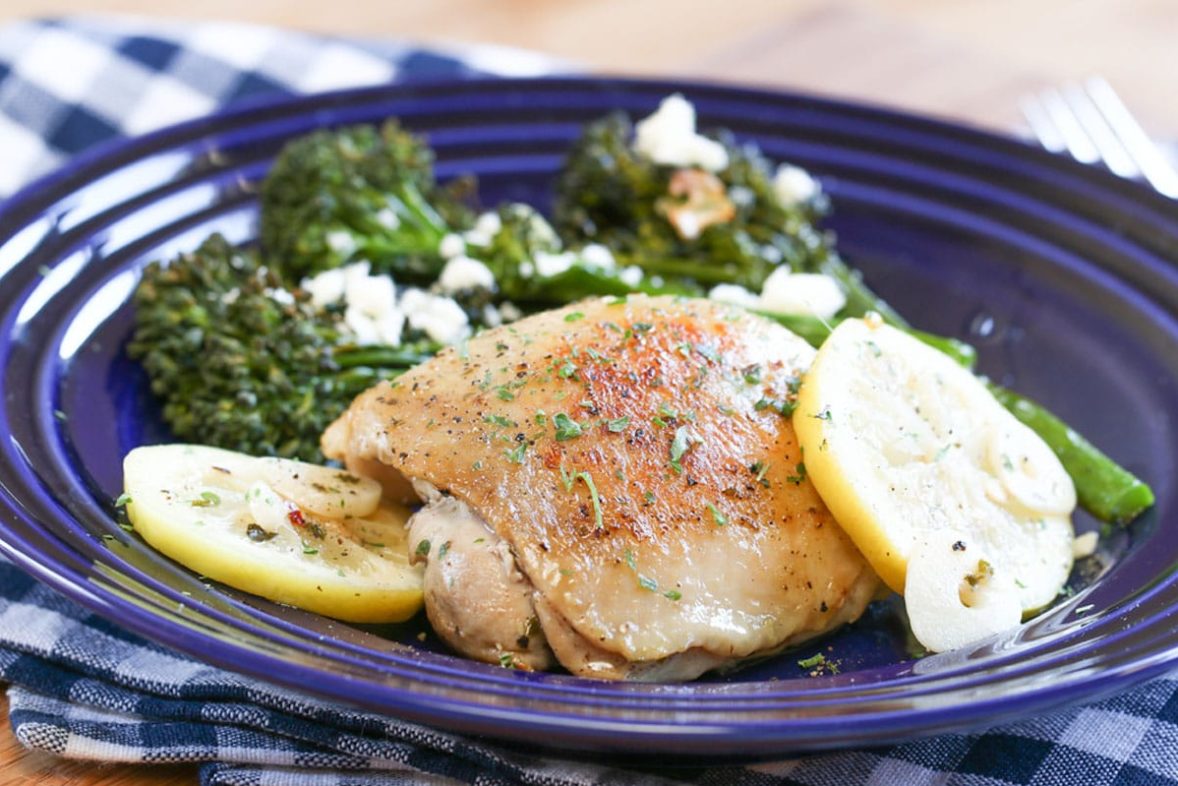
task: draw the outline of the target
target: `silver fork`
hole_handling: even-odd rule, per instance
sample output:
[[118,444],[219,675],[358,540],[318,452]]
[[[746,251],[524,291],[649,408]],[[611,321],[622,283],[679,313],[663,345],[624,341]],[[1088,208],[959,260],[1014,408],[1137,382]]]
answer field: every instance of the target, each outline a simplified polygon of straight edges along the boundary
[[1033,134],[1043,147],[1054,152],[1065,153],[1082,162],[1090,164],[1102,163],[1112,172],[1125,178],[1144,179],[1159,192],[1172,198],[1178,198],[1178,172],[1129,111],[1108,82],[1100,78],[1091,78],[1081,85],[1071,84],[1026,98],[1019,105]]

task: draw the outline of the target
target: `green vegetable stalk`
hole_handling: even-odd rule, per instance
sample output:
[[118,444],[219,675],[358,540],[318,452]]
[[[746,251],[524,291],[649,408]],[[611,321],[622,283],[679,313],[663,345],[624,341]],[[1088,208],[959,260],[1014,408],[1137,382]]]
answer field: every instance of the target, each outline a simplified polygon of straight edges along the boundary
[[260,241],[270,263],[290,284],[298,284],[302,278],[361,259],[370,262],[376,271],[392,273],[398,281],[428,284],[436,278],[444,262],[438,247],[446,233],[469,226],[472,217],[465,203],[474,186],[470,180],[460,180],[442,188],[435,182],[432,152],[423,140],[390,121],[379,128],[367,125],[317,131],[292,141],[282,150],[261,186]]
[[1148,485],[1118,464],[1038,403],[990,382],[989,390],[1018,419],[1037,433],[1056,454],[1076,486],[1079,503],[1083,508],[1102,521],[1126,524],[1154,504],[1154,493]]
[[312,307],[303,293],[285,289],[281,277],[261,262],[255,250],[237,250],[220,235],[213,235],[196,250],[165,264],[148,265],[133,297],[137,321],[128,349],[130,356],[141,361],[149,377],[152,390],[162,401],[164,418],[178,439],[261,455],[275,455],[322,462],[318,436],[358,394],[382,378],[390,378],[432,354],[436,347],[425,342],[401,347],[352,347],[342,329],[339,315]]

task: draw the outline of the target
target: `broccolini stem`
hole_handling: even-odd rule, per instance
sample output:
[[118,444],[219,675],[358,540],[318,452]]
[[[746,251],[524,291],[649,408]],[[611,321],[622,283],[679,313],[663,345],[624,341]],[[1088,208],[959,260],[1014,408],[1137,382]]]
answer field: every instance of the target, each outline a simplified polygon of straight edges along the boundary
[[860,272],[852,269],[838,256],[830,254],[820,264],[820,271],[838,281],[843,287],[848,300],[843,310],[849,316],[861,316],[873,311],[881,315],[886,323],[899,328],[908,328],[909,324],[900,314],[885,301],[877,295],[864,283]]
[[1126,524],[1155,502],[1154,492],[1147,484],[1119,465],[1058,418],[1037,403],[991,382],[988,386],[992,394],[1018,419],[1040,436],[1056,454],[1075,484],[1079,503],[1083,508],[1102,521]]
[[375,345],[359,347],[337,349],[332,358],[341,369],[349,369],[364,366],[378,368],[408,368],[429,359],[439,347],[430,348],[417,345],[411,348]]
[[670,257],[654,259],[640,255],[624,255],[615,253],[618,264],[622,266],[637,265],[649,276],[655,275],[676,279],[680,278],[693,280],[701,285],[712,285],[724,283],[733,283],[752,288],[759,288],[764,281],[759,278],[752,280],[740,266],[719,260],[711,260],[705,263],[686,257],[680,258]]

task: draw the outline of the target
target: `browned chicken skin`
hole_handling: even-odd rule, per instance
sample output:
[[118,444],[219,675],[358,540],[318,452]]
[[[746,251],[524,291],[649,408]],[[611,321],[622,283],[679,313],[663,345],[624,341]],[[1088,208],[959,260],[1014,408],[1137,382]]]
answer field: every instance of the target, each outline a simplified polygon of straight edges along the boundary
[[[632,296],[623,302],[607,299],[587,301],[489,331],[360,396],[323,437],[324,452],[358,471],[378,461],[391,494],[410,488],[404,479],[423,481],[468,507],[513,554],[544,635],[528,643],[532,651],[546,638],[560,664],[580,675],[635,679],[690,679],[708,670],[778,650],[857,618],[873,596],[879,581],[827,510],[807,478],[790,419],[784,414],[814,350],[783,328],[734,308],[706,301]],[[500,645],[488,647],[485,628],[475,641],[446,635],[451,647],[486,661],[519,650],[519,606],[503,619]],[[464,603],[463,594],[487,579],[457,576],[426,595],[427,612]],[[436,542],[428,554],[427,577],[437,560]],[[442,626],[459,628],[450,612]]]

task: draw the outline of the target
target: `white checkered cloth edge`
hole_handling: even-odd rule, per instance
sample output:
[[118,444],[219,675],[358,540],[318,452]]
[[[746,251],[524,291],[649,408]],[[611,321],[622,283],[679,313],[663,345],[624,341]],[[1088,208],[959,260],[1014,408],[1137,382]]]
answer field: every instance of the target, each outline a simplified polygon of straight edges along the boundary
[[158,22],[135,17],[99,17],[19,22],[0,28],[0,198],[56,167],[87,146],[119,136],[134,135],[209,113],[223,106],[256,97],[314,92],[423,78],[472,75],[530,76],[569,70],[568,64],[531,52],[491,46],[425,49],[402,43],[331,38],[260,26],[226,22],[192,23]]
[[[889,748],[832,753],[748,766],[636,771],[537,757],[382,716],[358,712],[204,665],[133,636],[39,584],[0,558],[0,680],[9,682],[10,716],[18,740],[32,748],[75,758],[135,762],[202,762],[201,783],[220,786],[366,786],[379,783],[580,784],[681,783],[783,786],[1004,786],[1011,783],[1056,786],[1175,786],[1178,782],[1178,681],[1163,678],[1107,701],[971,735],[945,735]],[[447,52],[385,42],[333,39],[236,23],[171,24],[127,18],[28,21],[0,28],[0,198],[92,144],[202,115],[227,104],[257,97],[437,76],[473,74],[530,75],[565,69],[565,65],[525,52],[486,48]]]

